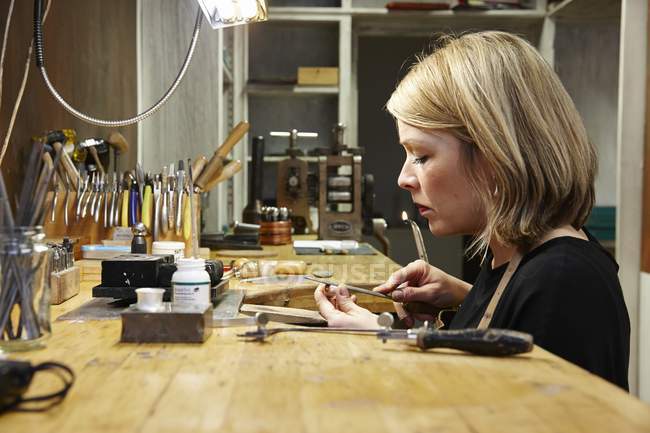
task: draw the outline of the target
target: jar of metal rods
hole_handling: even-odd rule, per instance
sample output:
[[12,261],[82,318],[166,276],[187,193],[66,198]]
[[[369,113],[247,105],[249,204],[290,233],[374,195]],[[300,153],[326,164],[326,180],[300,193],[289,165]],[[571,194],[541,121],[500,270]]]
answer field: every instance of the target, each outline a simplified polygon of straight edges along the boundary
[[50,315],[50,285],[49,280],[50,252],[46,245],[41,243],[44,237],[41,227],[0,226],[0,353],[22,351],[43,348],[51,332]]

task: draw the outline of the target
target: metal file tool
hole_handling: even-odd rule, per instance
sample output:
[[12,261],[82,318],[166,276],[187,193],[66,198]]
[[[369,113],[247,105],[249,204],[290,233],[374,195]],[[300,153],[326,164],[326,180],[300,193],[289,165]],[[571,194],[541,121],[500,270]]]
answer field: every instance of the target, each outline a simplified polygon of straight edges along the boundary
[[472,329],[465,329],[446,331],[434,330],[425,326],[417,329],[397,330],[391,329],[394,319],[390,313],[383,313],[379,315],[377,321],[380,328],[374,329],[299,327],[266,328],[270,318],[264,313],[257,313],[255,317],[257,329],[237,335],[252,341],[263,342],[269,337],[276,334],[288,332],[317,333],[351,334],[374,335],[385,343],[389,340],[400,340],[413,341],[420,349],[425,350],[436,348],[448,348],[484,356],[508,356],[530,352],[533,347],[533,337],[529,334],[515,331],[500,329],[488,329],[484,330]]
[[358,287],[350,285],[346,283],[339,283],[318,278],[307,275],[302,276],[304,279],[328,286],[333,286],[344,285],[350,292],[354,292],[367,295],[386,299],[392,301],[391,297],[385,294],[371,290]]

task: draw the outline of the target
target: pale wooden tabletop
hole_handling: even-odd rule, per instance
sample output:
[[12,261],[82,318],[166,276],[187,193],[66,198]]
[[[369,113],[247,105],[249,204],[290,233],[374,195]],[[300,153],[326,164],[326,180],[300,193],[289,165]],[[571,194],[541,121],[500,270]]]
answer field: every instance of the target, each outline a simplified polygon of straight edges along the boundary
[[[464,432],[650,432],[650,407],[614,386],[536,347],[530,355],[502,359],[472,356],[448,350],[421,352],[397,341],[385,344],[370,336],[282,333],[261,344],[240,341],[235,335],[246,328],[219,329],[202,345],[119,344],[121,324],[118,320],[79,323],[54,321],[53,332],[45,350],[11,356],[36,362],[54,360],[68,364],[77,373],[77,381],[63,404],[44,414],[13,413],[0,416],[0,429],[3,433],[164,432]],[[51,309],[54,318],[90,299],[91,282],[83,282],[81,295]],[[46,374],[39,374],[29,392],[40,392],[56,385]]]

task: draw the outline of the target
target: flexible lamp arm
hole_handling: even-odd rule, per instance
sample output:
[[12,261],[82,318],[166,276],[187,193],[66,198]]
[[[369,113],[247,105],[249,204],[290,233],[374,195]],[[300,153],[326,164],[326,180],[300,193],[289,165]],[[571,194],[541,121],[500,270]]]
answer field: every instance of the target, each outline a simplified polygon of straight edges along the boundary
[[198,10],[192,38],[189,48],[182,66],[171,86],[159,100],[152,106],[142,113],[130,118],[122,120],[103,120],[92,117],[79,111],[74,108],[59,94],[50,81],[45,68],[43,40],[42,26],[43,6],[43,0],[35,0],[34,7],[34,33],[36,65],[40,72],[45,82],[46,86],[54,98],[70,113],[74,116],[84,121],[98,126],[115,128],[135,124],[147,118],[159,110],[167,101],[175,91],[182,80],[189,66],[198,40],[203,17],[203,13],[200,6]]

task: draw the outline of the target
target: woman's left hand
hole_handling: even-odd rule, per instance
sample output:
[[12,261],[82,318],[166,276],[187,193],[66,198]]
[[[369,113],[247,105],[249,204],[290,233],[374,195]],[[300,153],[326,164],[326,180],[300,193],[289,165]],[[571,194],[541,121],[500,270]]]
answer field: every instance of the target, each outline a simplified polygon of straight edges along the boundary
[[328,322],[329,327],[355,328],[358,329],[374,329],[379,328],[377,321],[377,316],[366,309],[359,306],[355,303],[356,299],[354,296],[350,296],[349,292],[344,286],[330,287],[320,284],[314,292],[314,298],[321,314]]

